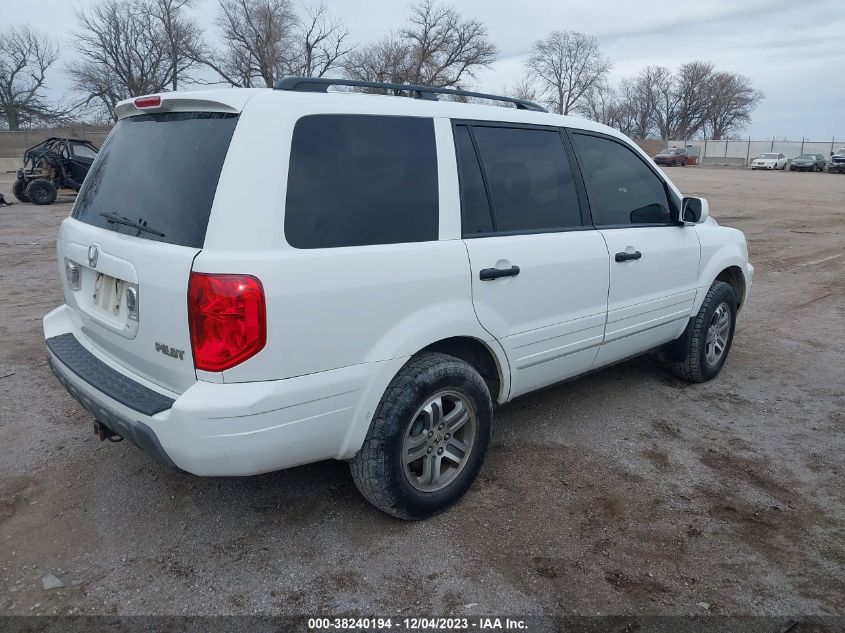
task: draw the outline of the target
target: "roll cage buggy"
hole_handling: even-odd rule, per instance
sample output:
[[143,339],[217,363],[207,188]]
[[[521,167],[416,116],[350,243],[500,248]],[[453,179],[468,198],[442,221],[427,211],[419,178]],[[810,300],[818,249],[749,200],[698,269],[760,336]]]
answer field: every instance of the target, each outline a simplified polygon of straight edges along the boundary
[[18,170],[16,180],[13,186],[13,192],[16,198],[23,202],[31,202],[38,205],[50,204],[55,200],[58,190],[64,187],[78,192],[99,149],[92,143],[85,139],[58,137],[51,137],[24,151],[23,167]]

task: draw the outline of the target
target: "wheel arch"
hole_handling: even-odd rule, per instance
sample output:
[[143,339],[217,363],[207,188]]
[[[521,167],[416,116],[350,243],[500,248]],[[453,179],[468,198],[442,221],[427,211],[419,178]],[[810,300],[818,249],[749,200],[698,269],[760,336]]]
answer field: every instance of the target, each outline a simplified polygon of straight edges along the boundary
[[506,401],[510,390],[510,373],[508,361],[503,349],[495,339],[486,341],[471,335],[463,334],[441,338],[432,337],[429,341],[418,344],[419,349],[410,355],[403,355],[381,363],[373,363],[374,371],[372,376],[352,420],[337,457],[341,459],[350,459],[359,451],[372,424],[373,415],[386,390],[399,372],[410,360],[426,352],[434,351],[450,355],[465,361],[476,369],[491,389],[491,395],[494,402],[502,403]]
[[505,375],[509,374],[501,362],[507,362],[504,357],[500,360],[488,344],[477,338],[465,336],[455,336],[437,341],[426,346],[418,352],[414,356],[427,352],[440,352],[457,358],[469,364],[480,374],[487,384],[494,402],[503,402],[507,395],[508,382]]
[[741,268],[736,265],[731,265],[720,271],[713,281],[721,281],[730,285],[734,290],[737,300],[737,309],[741,307],[744,301],[746,293],[746,280]]

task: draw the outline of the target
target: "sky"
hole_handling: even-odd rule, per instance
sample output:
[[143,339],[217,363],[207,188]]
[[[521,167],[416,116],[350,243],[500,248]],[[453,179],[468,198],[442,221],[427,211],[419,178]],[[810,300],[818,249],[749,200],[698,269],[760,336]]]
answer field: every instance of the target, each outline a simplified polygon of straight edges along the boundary
[[[463,15],[483,20],[500,51],[496,63],[478,73],[473,88],[494,93],[522,78],[531,43],[553,30],[576,30],[596,37],[604,54],[612,60],[611,82],[634,75],[645,65],[656,64],[673,67],[694,59],[710,60],[719,69],[747,74],[766,97],[754,112],[751,124],[742,132],[756,139],[778,138],[822,140],[845,139],[845,0],[450,0]],[[88,6],[98,0],[0,0],[0,27],[24,22],[51,35],[70,53],[75,8]],[[405,23],[410,2],[403,0],[323,0],[332,13],[344,19],[355,42],[366,43]],[[212,41],[217,0],[196,0],[196,16]],[[70,86],[59,63],[49,77],[51,94],[60,94]]]

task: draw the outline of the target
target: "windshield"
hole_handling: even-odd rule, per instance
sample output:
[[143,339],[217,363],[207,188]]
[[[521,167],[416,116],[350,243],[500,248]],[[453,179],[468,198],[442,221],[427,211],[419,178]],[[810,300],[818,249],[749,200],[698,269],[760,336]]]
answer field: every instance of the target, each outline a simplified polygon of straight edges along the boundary
[[811,160],[815,160],[816,156],[812,154],[803,154],[797,157],[798,159]]
[[[224,160],[238,119],[237,115],[211,112],[181,112],[139,115],[125,118],[118,122],[97,156],[78,196],[73,217],[88,224],[137,236],[183,246],[202,248],[212,203]],[[113,222],[115,215],[120,216],[125,222]],[[138,223],[152,230],[138,230]]]
[[764,153],[761,157],[761,158],[766,159],[776,159],[779,157],[778,154],[772,153]]
[[664,154],[675,154],[678,150],[675,148],[666,148],[668,149],[664,149],[659,153]]

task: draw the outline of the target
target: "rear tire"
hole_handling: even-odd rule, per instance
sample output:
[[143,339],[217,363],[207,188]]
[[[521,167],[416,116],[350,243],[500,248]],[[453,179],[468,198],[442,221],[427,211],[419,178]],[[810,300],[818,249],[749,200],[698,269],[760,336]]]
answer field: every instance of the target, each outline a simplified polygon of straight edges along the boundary
[[424,353],[408,361],[387,388],[377,409],[362,448],[351,461],[350,468],[354,482],[364,497],[383,512],[405,520],[420,520],[441,512],[459,500],[471,485],[481,468],[492,432],[492,400],[486,383],[472,366],[454,357],[440,353]]
[[22,180],[16,180],[14,183],[12,188],[13,194],[20,202],[31,202],[30,198],[26,194],[26,189],[27,185],[26,181]]
[[717,280],[710,288],[698,313],[688,327],[683,336],[671,345],[675,362],[670,362],[669,367],[673,374],[682,380],[699,383],[709,381],[717,376],[725,363],[731,347],[735,329],[737,310],[737,297],[731,285]]
[[57,194],[56,187],[50,181],[43,179],[40,179],[30,182],[25,191],[26,195],[30,198],[31,202],[37,205],[49,205],[55,201]]

